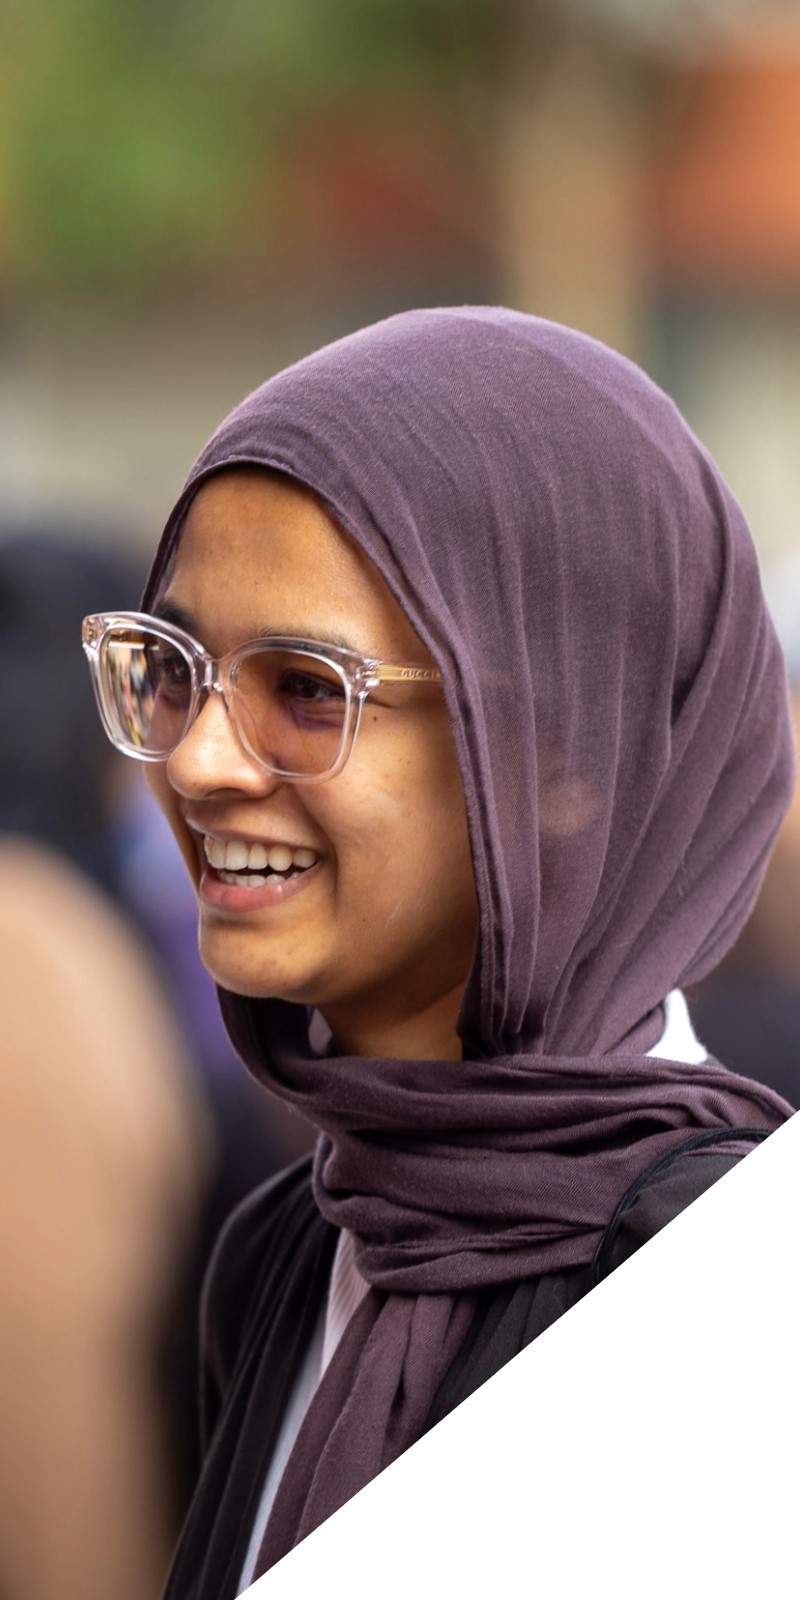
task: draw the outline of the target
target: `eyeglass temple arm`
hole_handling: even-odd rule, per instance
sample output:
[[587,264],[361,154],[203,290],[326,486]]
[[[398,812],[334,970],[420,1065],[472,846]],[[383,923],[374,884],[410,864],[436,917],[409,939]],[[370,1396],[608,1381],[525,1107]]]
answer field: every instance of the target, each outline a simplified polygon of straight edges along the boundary
[[386,683],[397,682],[417,682],[442,683],[441,674],[438,669],[412,665],[381,664],[374,672],[374,676],[377,681]]

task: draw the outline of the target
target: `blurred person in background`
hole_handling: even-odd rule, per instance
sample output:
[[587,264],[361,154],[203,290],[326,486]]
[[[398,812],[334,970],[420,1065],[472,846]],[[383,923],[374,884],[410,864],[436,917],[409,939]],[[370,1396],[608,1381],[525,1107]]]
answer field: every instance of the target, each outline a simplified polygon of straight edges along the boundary
[[115,875],[113,814],[116,769],[98,745],[68,645],[76,614],[90,593],[127,592],[132,575],[113,563],[30,529],[0,546],[0,663],[5,690],[0,717],[0,959],[3,977],[0,1155],[4,1188],[0,1228],[0,1586],[4,1599],[144,1600],[158,1591],[181,1509],[174,1434],[162,1391],[162,1347],[194,1229],[211,1149],[178,1028],[140,937],[112,899]]
[[[161,819],[129,766],[115,757],[99,729],[82,662],[74,650],[75,630],[86,610],[113,592],[123,602],[137,587],[129,564],[79,545],[67,530],[39,523],[8,534],[0,549],[0,664],[6,691],[0,711],[0,934],[4,1020],[0,1082],[0,1162],[4,1175],[0,1252],[0,1589],[4,1599],[147,1600],[159,1592],[198,1463],[196,1322],[199,1285],[210,1243],[231,1205],[286,1157],[261,1114],[256,1120],[242,1106],[251,1086],[231,1054],[187,1034],[176,998],[198,1001],[196,934],[169,922],[170,884],[175,882],[177,857],[160,855],[145,890],[164,910],[160,946],[146,947],[147,919],[132,887],[136,855]],[[222,1083],[224,1066],[235,1068],[239,1083]]]
[[223,1231],[205,1296],[205,1465],[167,1588],[168,1600],[232,1600],[578,1299],[791,1113],[778,1095],[711,1062],[692,1030],[681,989],[715,966],[747,918],[791,790],[792,766],[783,660],[763,604],[756,557],[740,508],[670,401],[631,363],[568,329],[504,310],[469,308],[402,314],[323,349],[262,385],[223,422],[194,466],[166,526],[139,613],[87,616],[82,637],[110,740],[146,765],[151,786],[173,829],[197,897],[201,948],[235,1045],[257,1078],[317,1126],[317,1151],[248,1199]]
[[[771,1086],[794,1106],[800,1106],[800,788],[798,784],[781,830],[753,913],[729,956],[691,996],[691,1007],[698,1033],[711,1052],[736,1070]],[[800,552],[786,558],[767,573],[766,592],[787,663],[795,744],[800,751]]]

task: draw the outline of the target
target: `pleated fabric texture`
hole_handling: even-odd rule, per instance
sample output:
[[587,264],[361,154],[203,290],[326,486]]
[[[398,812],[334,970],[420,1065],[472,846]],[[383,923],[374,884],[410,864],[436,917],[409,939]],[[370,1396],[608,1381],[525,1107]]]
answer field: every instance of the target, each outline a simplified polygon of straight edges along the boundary
[[281,471],[313,491],[380,572],[441,668],[464,785],[480,914],[478,943],[461,1013],[462,1063],[320,1057],[311,1044],[306,1008],[220,993],[224,1016],[236,1048],[256,1075],[321,1129],[313,1173],[315,1202],[326,1221],[355,1233],[357,1265],[374,1290],[359,1306],[311,1404],[276,1497],[260,1558],[263,1571],[415,1440],[487,1288],[586,1265],[616,1204],[640,1171],[693,1129],[777,1126],[791,1109],[768,1091],[712,1065],[696,1068],[646,1057],[661,1031],[664,994],[702,978],[729,948],[750,912],[793,782],[784,666],[762,596],[753,545],[741,512],[712,461],[668,399],[631,363],[568,329],[493,307],[405,313],[330,346],[268,381],[226,419],[198,460],[163,535],[144,600],[149,607],[164,586],[190,500],[210,475],[242,465]]

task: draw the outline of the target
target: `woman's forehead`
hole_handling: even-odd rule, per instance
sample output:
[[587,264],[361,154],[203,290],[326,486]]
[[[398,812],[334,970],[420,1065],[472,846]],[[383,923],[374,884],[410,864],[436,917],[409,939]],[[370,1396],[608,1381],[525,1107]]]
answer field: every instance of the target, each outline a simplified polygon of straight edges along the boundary
[[372,563],[310,490],[278,474],[256,471],[222,471],[203,484],[189,506],[170,572],[159,597],[191,614],[198,625],[254,635],[265,628],[345,643],[368,654],[411,648],[426,655],[409,620]]

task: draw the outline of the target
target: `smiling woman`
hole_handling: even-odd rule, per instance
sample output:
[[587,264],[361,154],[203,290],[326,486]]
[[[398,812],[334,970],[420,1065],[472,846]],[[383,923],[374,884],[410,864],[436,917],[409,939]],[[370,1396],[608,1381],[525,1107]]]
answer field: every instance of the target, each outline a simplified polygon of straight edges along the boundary
[[[404,314],[329,347],[265,384],[224,422],[199,459],[167,524],[139,615],[87,619],[85,639],[108,732],[143,760],[197,890],[201,946],[233,1041],[255,1075],[320,1129],[315,1156],[253,1196],[227,1226],[212,1266],[205,1302],[207,1463],[167,1589],[170,1600],[228,1600],[270,1566],[587,1291],[599,1273],[652,1234],[790,1113],[782,1099],[710,1060],[693,1034],[680,988],[712,969],[748,917],[790,791],[792,772],[784,674],[746,525],[714,466],[665,397],[632,365],[577,333],[507,311],[470,309]],[[630,1186],[637,1189],[635,1231],[617,1225]]]
[[[263,683],[252,697],[238,678],[230,693],[251,748],[238,735],[223,696],[210,696],[166,762],[148,767],[151,786],[172,825],[199,895],[201,955],[218,984],[234,993],[288,1000],[320,1007],[340,1048],[350,1054],[460,1056],[455,1024],[473,950],[477,921],[462,787],[442,689],[420,681],[376,686],[367,697],[362,726],[343,767],[337,764],[346,687],[310,734],[307,689],[335,678],[335,645],[331,666],[314,678],[310,656],[300,686],[297,652],[282,667],[295,678],[277,689],[282,719],[264,712]],[[435,664],[377,573],[309,493],[267,474],[228,472],[211,479],[192,502],[169,578],[155,610],[180,617],[220,656],[265,633],[328,642],[344,636],[371,659],[415,663],[436,678]],[[289,739],[290,759],[320,737],[332,782],[284,781],[273,765]],[[235,875],[251,865],[269,860],[272,878],[255,889]],[[284,706],[290,688],[300,703],[301,734]],[[273,770],[251,750],[269,748]]]

